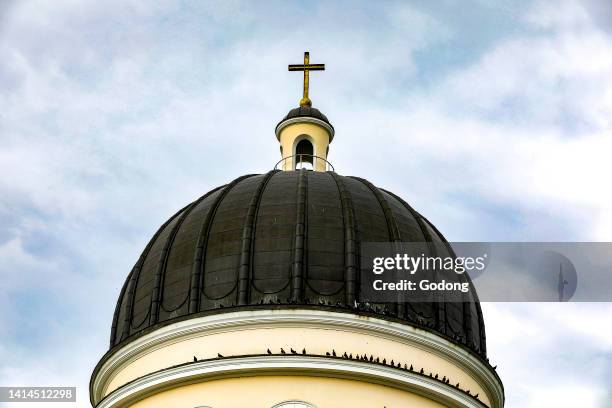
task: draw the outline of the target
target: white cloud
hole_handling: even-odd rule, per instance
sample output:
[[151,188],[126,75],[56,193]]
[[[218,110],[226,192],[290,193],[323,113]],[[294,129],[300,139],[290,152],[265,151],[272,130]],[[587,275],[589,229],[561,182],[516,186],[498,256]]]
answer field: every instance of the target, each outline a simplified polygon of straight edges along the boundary
[[571,304],[547,303],[517,304],[507,303],[503,304],[485,303],[483,307],[487,331],[488,353],[494,365],[499,365],[498,371],[506,387],[507,407],[540,408],[545,400],[550,400],[545,406],[568,407],[580,406],[598,408],[604,408],[603,402],[609,387],[607,379],[612,368],[612,329],[606,324],[612,311],[612,306],[608,304],[584,303]]
[[[555,232],[549,233],[545,224],[531,230],[529,224],[538,221],[527,217],[519,226],[525,233],[522,240],[607,240],[612,226],[612,191],[605,188],[612,164],[606,157],[612,146],[612,40],[595,25],[577,28],[555,25],[550,33],[526,33],[500,42],[471,65],[453,72],[435,87],[401,101],[398,106],[372,112],[369,108],[346,113],[344,133],[353,134],[376,134],[380,141],[382,153],[368,157],[373,167],[380,167],[379,177],[383,180],[390,167],[386,158],[401,155],[395,164],[405,174],[420,174],[420,169],[427,168],[429,177],[410,180],[416,187],[409,190],[412,196],[424,191],[434,195],[425,197],[428,203],[443,202],[449,193],[468,194],[527,213],[533,211],[550,214],[577,231],[574,236],[555,236]],[[445,224],[457,223],[454,219],[446,220],[444,214],[433,214]],[[368,119],[368,123],[354,122],[355,116]],[[433,181],[434,191],[428,191]]]

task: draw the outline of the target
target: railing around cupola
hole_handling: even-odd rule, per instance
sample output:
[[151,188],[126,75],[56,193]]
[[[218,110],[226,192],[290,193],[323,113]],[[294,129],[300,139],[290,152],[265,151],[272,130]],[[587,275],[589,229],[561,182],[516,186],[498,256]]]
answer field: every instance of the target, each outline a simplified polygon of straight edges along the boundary
[[312,170],[319,169],[318,165],[324,165],[325,171],[330,171],[335,172],[333,165],[323,157],[307,154],[297,154],[295,155],[285,157],[278,161],[274,167],[275,170],[297,170],[301,169]]

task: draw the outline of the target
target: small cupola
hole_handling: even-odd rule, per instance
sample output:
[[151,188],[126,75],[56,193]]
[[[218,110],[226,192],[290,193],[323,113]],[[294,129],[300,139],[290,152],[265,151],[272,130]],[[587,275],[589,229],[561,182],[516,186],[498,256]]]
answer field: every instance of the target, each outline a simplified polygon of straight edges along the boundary
[[303,169],[318,171],[334,170],[327,160],[330,144],[334,136],[334,129],[327,117],[317,109],[312,107],[312,102],[308,96],[309,86],[309,71],[326,69],[324,64],[309,64],[309,52],[304,53],[304,64],[296,65],[289,65],[289,71],[304,71],[304,79],[303,97],[300,101],[300,107],[292,109],[278,124],[275,130],[276,136],[280,144],[281,160],[277,166],[282,170],[289,171]]

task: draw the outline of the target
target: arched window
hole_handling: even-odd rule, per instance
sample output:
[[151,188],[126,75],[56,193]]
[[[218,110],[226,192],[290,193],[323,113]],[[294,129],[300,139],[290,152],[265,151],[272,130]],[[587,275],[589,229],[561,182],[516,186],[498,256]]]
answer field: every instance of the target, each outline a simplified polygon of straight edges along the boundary
[[304,168],[309,169],[313,169],[313,158],[314,152],[312,143],[306,139],[301,139],[296,146],[295,152],[296,156],[295,161],[295,168],[298,169]]
[[287,401],[276,405],[271,408],[316,408],[315,406],[302,401]]

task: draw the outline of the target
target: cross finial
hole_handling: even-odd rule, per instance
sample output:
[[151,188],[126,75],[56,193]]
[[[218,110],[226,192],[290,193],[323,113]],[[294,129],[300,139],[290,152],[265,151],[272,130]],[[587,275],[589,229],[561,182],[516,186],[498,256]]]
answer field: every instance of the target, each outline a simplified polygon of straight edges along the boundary
[[303,107],[308,106],[309,108],[312,104],[308,96],[309,86],[309,71],[325,70],[325,64],[309,64],[309,52],[304,52],[304,64],[293,65],[289,65],[288,68],[289,71],[304,71],[303,97],[300,101],[300,106]]

